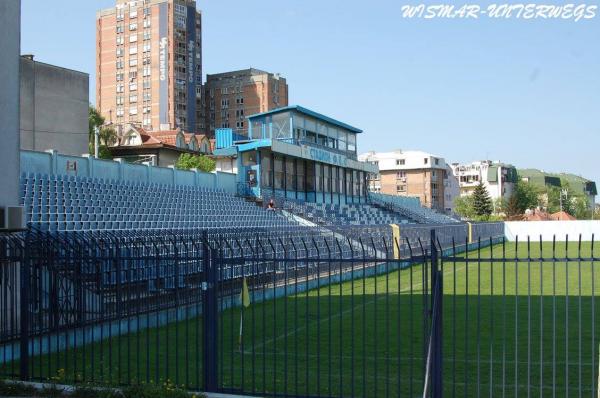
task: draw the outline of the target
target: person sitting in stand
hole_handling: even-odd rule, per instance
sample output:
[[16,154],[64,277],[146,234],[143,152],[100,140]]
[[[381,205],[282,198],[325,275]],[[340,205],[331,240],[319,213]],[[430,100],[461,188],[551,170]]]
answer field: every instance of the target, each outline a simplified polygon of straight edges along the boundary
[[269,210],[274,211],[275,209],[275,204],[273,199],[270,199],[269,204],[268,202],[267,210]]

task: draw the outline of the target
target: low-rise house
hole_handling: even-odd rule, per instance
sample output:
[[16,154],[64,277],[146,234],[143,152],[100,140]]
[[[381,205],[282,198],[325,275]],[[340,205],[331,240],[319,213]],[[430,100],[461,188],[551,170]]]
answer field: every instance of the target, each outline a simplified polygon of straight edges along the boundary
[[110,152],[113,158],[121,158],[128,162],[135,163],[145,163],[156,166],[167,167],[175,164],[180,156],[185,153],[210,155],[212,152],[212,143],[205,135],[185,133],[180,129],[176,130],[156,131],[147,131],[140,127],[131,125],[124,128],[119,135],[117,141],[113,146],[109,147]]

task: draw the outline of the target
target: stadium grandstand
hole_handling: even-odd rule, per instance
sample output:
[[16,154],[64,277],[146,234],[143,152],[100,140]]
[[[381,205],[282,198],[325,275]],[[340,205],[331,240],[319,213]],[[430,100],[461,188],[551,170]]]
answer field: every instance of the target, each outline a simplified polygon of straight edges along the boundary
[[[234,161],[236,173],[223,172],[207,173],[131,164],[121,161],[107,161],[86,157],[64,156],[52,151],[46,153],[23,151],[21,157],[20,195],[28,224],[42,231],[90,231],[103,230],[120,231],[166,229],[172,230],[187,229],[269,228],[274,229],[293,228],[299,225],[346,226],[399,224],[444,224],[458,221],[420,205],[418,198],[397,197],[367,192],[367,173],[375,172],[376,165],[357,161],[356,140],[361,130],[302,107],[294,106],[248,117],[251,122],[248,137],[236,136],[231,129],[218,130],[216,157],[218,164]],[[267,211],[262,207],[272,199],[282,212]]]

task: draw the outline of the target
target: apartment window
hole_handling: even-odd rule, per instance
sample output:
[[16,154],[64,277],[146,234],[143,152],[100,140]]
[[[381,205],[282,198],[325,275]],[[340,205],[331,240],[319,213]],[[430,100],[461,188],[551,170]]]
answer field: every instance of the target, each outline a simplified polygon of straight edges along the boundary
[[143,11],[144,18],[149,17],[151,13],[150,8],[144,8]]
[[133,22],[135,23],[130,23],[129,26],[129,30],[137,30],[137,23]]
[[124,49],[122,47],[118,47],[116,51],[117,58],[118,57],[122,57],[124,54]]
[[143,34],[143,40],[150,40],[151,38],[151,32],[149,31],[144,31]]
[[122,21],[124,18],[124,11],[121,7],[120,9],[117,9],[116,17],[117,21]]
[[244,127],[244,121],[237,121],[236,124],[236,128],[241,129],[245,128]]
[[124,109],[121,107],[117,107],[116,112],[117,117],[122,117],[124,114]]
[[117,89],[117,93],[123,93],[124,91],[124,85],[122,84],[117,84],[116,89]]
[[143,100],[146,101],[150,101],[151,99],[151,93],[148,91],[147,91],[143,93]]
[[236,117],[238,118],[242,117],[243,119],[244,115],[244,109],[238,109],[240,110],[236,110]]
[[144,66],[143,69],[143,76],[145,77],[150,76],[151,72],[151,70],[150,66]]
[[137,90],[137,83],[133,82],[129,84],[129,89],[130,91],[134,91]]
[[406,185],[402,184],[403,185],[397,185],[397,193],[407,192],[406,191]]
[[129,66],[132,67],[134,67],[138,65],[138,62],[137,58],[130,58],[129,62]]
[[175,13],[178,13],[176,14],[187,16],[187,8],[183,5],[179,4],[175,4]]
[[436,178],[437,176],[436,171],[434,170],[432,170],[432,178]]
[[150,27],[151,25],[151,20],[149,19],[145,19],[143,22],[143,27],[146,28]]
[[221,89],[221,94],[223,95],[227,95],[228,93],[228,87],[224,87],[222,88]]
[[129,74],[129,79],[132,80],[137,78],[137,71],[130,71]]
[[130,10],[130,18],[136,18],[138,14],[137,9],[132,9],[134,10]]
[[221,110],[221,118],[228,118],[228,114],[227,110]]
[[137,54],[138,52],[137,46],[131,46],[129,49],[129,53],[130,55]]
[[138,98],[137,94],[131,94],[129,98],[129,102],[132,103],[137,103]]
[[402,178],[406,178],[406,171],[398,171],[397,173],[397,177],[398,179]]
[[149,65],[151,64],[151,60],[150,57],[145,56],[143,59],[143,65]]
[[222,99],[221,102],[221,107],[224,108],[228,108],[229,106],[229,99]]
[[124,30],[123,27],[124,29],[123,25],[117,25],[116,28],[116,32],[117,34],[122,33],[123,33]]
[[405,165],[405,159],[399,159],[397,160],[396,161],[396,165]]
[[144,43],[143,46],[143,52],[146,53],[151,51],[151,44],[149,43]]
[[138,111],[137,107],[130,107],[129,112],[130,115],[137,115]]
[[145,89],[149,89],[151,86],[151,81],[148,79],[144,79],[143,84],[143,88]]
[[124,97],[122,96],[117,96],[116,99],[116,104],[119,105],[123,105],[124,101]]
[[117,73],[116,76],[116,81],[123,81],[124,77],[124,73]]
[[137,42],[138,37],[136,37],[138,36],[134,34],[129,36],[129,42],[132,43]]
[[435,160],[435,165],[439,165],[439,160],[440,159],[436,158],[435,158],[434,162]]
[[120,35],[118,37],[117,35],[116,41],[117,45],[121,45],[124,44],[124,37]]
[[223,122],[221,124],[221,128],[229,128],[230,126],[228,121]]
[[187,18],[183,16],[177,15],[176,14],[175,20],[176,26],[180,28],[185,28],[187,24]]
[[244,104],[244,98],[242,97],[237,97],[236,100],[236,104]]
[[146,126],[150,126],[151,124],[151,118],[148,117],[143,119],[143,125]]
[[428,158],[424,158],[424,164],[428,164],[428,160],[430,160]]
[[144,114],[150,113],[151,109],[151,107],[149,106],[144,106],[143,109],[143,113],[146,113]]

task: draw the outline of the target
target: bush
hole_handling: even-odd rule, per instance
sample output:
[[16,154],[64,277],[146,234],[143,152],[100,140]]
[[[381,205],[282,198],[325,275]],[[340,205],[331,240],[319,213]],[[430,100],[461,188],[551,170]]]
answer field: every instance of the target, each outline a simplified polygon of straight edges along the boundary
[[182,170],[189,170],[194,168],[198,170],[206,172],[210,172],[214,171],[216,167],[216,163],[213,159],[203,155],[195,155],[184,153],[178,159],[175,165],[176,168]]
[[29,384],[14,382],[8,382],[0,380],[0,397],[6,396],[15,397],[41,397],[56,398],[60,397],[81,398],[197,398],[204,397],[204,395],[195,394],[191,394],[180,388],[168,381],[158,386],[140,384],[142,385],[128,387],[121,390],[102,388],[95,388],[91,386],[76,386],[72,393],[67,393],[62,389],[53,384],[47,386],[40,390]]

